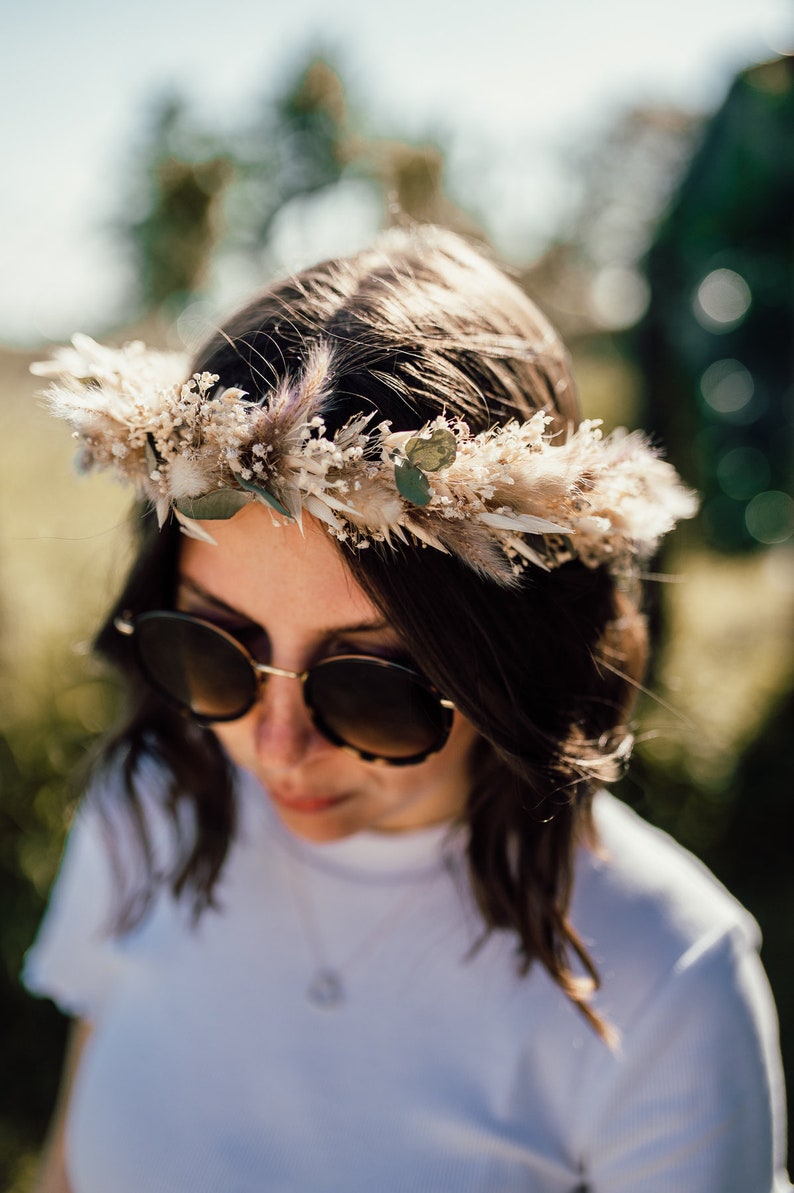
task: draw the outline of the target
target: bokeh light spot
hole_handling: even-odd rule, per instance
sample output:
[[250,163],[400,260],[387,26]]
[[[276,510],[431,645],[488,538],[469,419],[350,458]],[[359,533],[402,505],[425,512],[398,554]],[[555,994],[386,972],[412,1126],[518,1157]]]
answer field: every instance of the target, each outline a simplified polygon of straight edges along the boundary
[[749,310],[752,298],[750,289],[744,277],[732,270],[722,268],[712,271],[703,279],[698,287],[693,305],[694,314],[699,323],[708,330],[719,332],[729,331],[740,323]]
[[735,359],[723,359],[713,362],[701,376],[700,388],[705,401],[717,413],[728,416],[744,411],[753,398],[755,388],[752,376],[745,366]]
[[648,282],[637,270],[623,267],[613,266],[603,268],[597,274],[590,288],[590,304],[594,314],[604,328],[616,330],[633,326],[646,313],[650,300],[650,288]]
[[781,491],[770,490],[757,494],[749,503],[745,512],[745,520],[748,531],[758,542],[770,545],[785,542],[794,535],[794,500],[787,494]]

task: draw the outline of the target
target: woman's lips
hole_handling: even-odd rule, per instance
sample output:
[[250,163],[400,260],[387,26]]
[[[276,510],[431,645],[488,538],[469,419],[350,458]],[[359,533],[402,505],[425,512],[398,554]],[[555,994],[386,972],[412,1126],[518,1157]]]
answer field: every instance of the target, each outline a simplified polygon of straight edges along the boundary
[[276,804],[295,812],[311,814],[320,813],[336,807],[345,802],[350,797],[347,795],[325,796],[290,794],[283,793],[273,788],[269,789],[271,797]]

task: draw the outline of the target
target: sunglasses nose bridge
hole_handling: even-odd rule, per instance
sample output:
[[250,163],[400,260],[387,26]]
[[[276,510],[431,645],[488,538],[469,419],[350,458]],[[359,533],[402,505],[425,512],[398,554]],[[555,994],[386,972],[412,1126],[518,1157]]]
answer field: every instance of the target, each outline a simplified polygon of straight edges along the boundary
[[309,674],[308,670],[300,672],[268,664],[249,658],[249,662],[256,679],[259,690],[259,698],[261,699],[265,691],[267,679],[271,677],[296,680],[300,683],[302,703],[308,710],[305,682]]
[[262,681],[268,676],[296,679],[304,683],[308,675],[308,671],[298,672],[282,668],[252,660],[251,663],[253,669],[258,678]]
[[[273,771],[292,768],[300,763],[320,745],[328,749],[327,737],[318,726],[313,711],[307,703],[305,681],[309,674],[250,660],[259,688],[257,703],[255,737],[257,751],[266,758],[268,767]],[[282,687],[280,683],[281,679],[299,681],[298,685],[288,684]],[[272,677],[274,683],[267,682]]]

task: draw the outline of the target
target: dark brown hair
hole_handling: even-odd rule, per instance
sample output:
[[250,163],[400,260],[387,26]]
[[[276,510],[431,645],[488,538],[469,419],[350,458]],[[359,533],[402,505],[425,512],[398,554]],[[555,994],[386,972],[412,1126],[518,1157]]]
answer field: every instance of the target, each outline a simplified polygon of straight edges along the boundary
[[[414,546],[351,551],[339,545],[353,576],[402,637],[415,662],[481,734],[467,809],[469,877],[483,917],[484,935],[495,927],[514,931],[520,971],[539,961],[601,1033],[606,1029],[587,1004],[587,992],[598,978],[568,918],[575,849],[593,836],[591,805],[595,785],[616,777],[631,745],[626,723],[645,660],[645,627],[635,603],[603,568],[590,569],[575,560],[549,572],[530,566],[515,589],[499,587],[443,553]],[[194,365],[247,392],[249,401],[262,402],[282,377],[299,375],[310,348],[321,341],[332,347],[335,397],[325,420],[331,430],[363,411],[391,420],[394,430],[415,429],[442,412],[464,417],[474,432],[545,409],[563,436],[578,423],[578,407],[565,349],[540,312],[505,275],[458,238],[435,229],[390,234],[369,251],[312,268],[267,290],[212,337]],[[190,801],[197,825],[168,879],[176,894],[190,893],[198,911],[209,903],[234,830],[233,773],[213,734],[176,715],[140,684],[128,653],[130,645],[111,628],[116,612],[168,606],[173,599],[179,537],[172,525],[158,533],[150,514],[143,519],[139,557],[114,611],[98,637],[98,646],[129,678],[130,714],[104,750],[103,766],[122,767],[130,809],[149,869],[142,903],[127,900],[125,923],[140,913],[155,877],[135,780],[142,758],[152,756],[171,774],[174,818],[180,801]]]

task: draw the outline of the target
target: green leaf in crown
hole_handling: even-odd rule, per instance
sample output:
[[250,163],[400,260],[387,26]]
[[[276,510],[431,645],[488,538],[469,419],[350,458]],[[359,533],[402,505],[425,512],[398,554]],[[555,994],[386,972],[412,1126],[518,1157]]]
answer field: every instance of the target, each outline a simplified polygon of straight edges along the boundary
[[447,467],[454,462],[457,453],[456,438],[452,432],[444,428],[436,428],[428,438],[415,436],[408,440],[405,446],[405,453],[407,458],[416,468],[421,469],[425,472],[435,472]]
[[290,512],[277,498],[261,485],[244,479],[243,477],[237,474],[236,479],[238,484],[245,490],[256,495],[259,499],[284,516],[291,518]]
[[220,489],[192,498],[182,498],[175,503],[177,510],[188,518],[206,520],[225,520],[230,518],[251,500],[245,494],[237,490],[227,489]]
[[395,480],[396,486],[401,496],[412,504],[417,506],[424,507],[429,503],[431,496],[430,486],[426,476],[421,470],[413,465],[409,460],[399,461],[395,464]]

